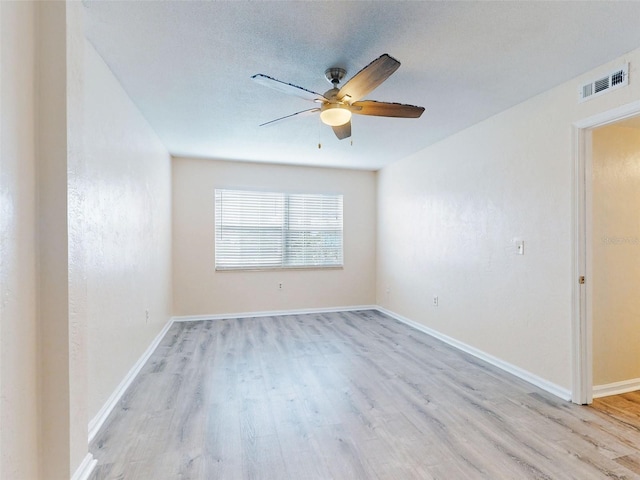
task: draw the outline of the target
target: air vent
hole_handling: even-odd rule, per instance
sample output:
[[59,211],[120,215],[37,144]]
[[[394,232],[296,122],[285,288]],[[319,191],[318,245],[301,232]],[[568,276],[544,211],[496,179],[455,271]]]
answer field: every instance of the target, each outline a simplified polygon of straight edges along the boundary
[[615,70],[607,75],[585,84],[581,85],[579,89],[579,102],[582,102],[616,89],[628,85],[628,72],[629,64],[627,63],[622,67]]

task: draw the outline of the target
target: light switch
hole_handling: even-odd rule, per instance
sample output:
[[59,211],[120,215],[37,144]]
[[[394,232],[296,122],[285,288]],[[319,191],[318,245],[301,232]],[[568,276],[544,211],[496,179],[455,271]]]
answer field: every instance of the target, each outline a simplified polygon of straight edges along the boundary
[[517,240],[515,241],[516,245],[516,253],[519,255],[524,255],[524,241],[522,240]]

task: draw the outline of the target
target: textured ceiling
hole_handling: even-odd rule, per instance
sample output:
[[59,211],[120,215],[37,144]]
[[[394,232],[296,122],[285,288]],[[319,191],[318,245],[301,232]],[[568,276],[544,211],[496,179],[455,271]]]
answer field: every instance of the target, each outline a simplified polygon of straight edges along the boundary
[[[211,1],[120,2],[84,0],[87,36],[173,155],[367,169],[377,169],[640,46],[640,2],[557,1],[549,2],[437,2]],[[257,125],[314,106],[305,101],[256,84],[249,77],[259,72],[321,93],[331,88],[323,76],[326,67],[338,66],[347,69],[347,79],[384,52],[403,63],[397,72],[365,98],[425,106],[426,110],[421,119],[395,119],[354,116],[352,141],[336,139],[330,128],[321,124],[317,116],[287,120],[264,128]]]

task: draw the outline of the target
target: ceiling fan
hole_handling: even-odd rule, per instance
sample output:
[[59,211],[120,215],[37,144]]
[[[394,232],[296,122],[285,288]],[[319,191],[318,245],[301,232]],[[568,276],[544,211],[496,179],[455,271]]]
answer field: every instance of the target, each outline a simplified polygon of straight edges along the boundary
[[338,139],[344,139],[351,136],[351,120],[352,114],[375,116],[407,118],[419,118],[424,111],[424,107],[397,103],[381,102],[361,99],[377,87],[399,68],[400,62],[387,54],[383,54],[361,70],[342,86],[338,88],[340,82],[346,74],[346,69],[335,67],[325,70],[325,78],[334,86],[322,95],[308,89],[278,80],[263,74],[257,74],[251,77],[254,81],[287,94],[294,95],[319,104],[319,106],[298,112],[261,124],[260,126],[268,125],[286,119],[314,114],[320,112],[321,121],[327,125],[331,126]]

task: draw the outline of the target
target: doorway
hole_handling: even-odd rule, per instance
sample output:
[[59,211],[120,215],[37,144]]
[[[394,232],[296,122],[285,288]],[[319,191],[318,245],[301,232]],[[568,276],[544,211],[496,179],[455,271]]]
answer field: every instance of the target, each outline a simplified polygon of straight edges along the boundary
[[[625,393],[640,389],[640,363],[634,338],[640,339],[640,327],[636,324],[640,310],[640,300],[635,300],[640,284],[640,262],[640,222],[638,215],[640,202],[640,101],[581,121],[574,124],[575,178],[574,231],[575,235],[575,269],[573,343],[574,372],[572,398],[575,403],[592,404],[593,398]],[[629,148],[638,152],[637,160],[629,156]],[[604,164],[603,158],[609,156],[613,160]]]

